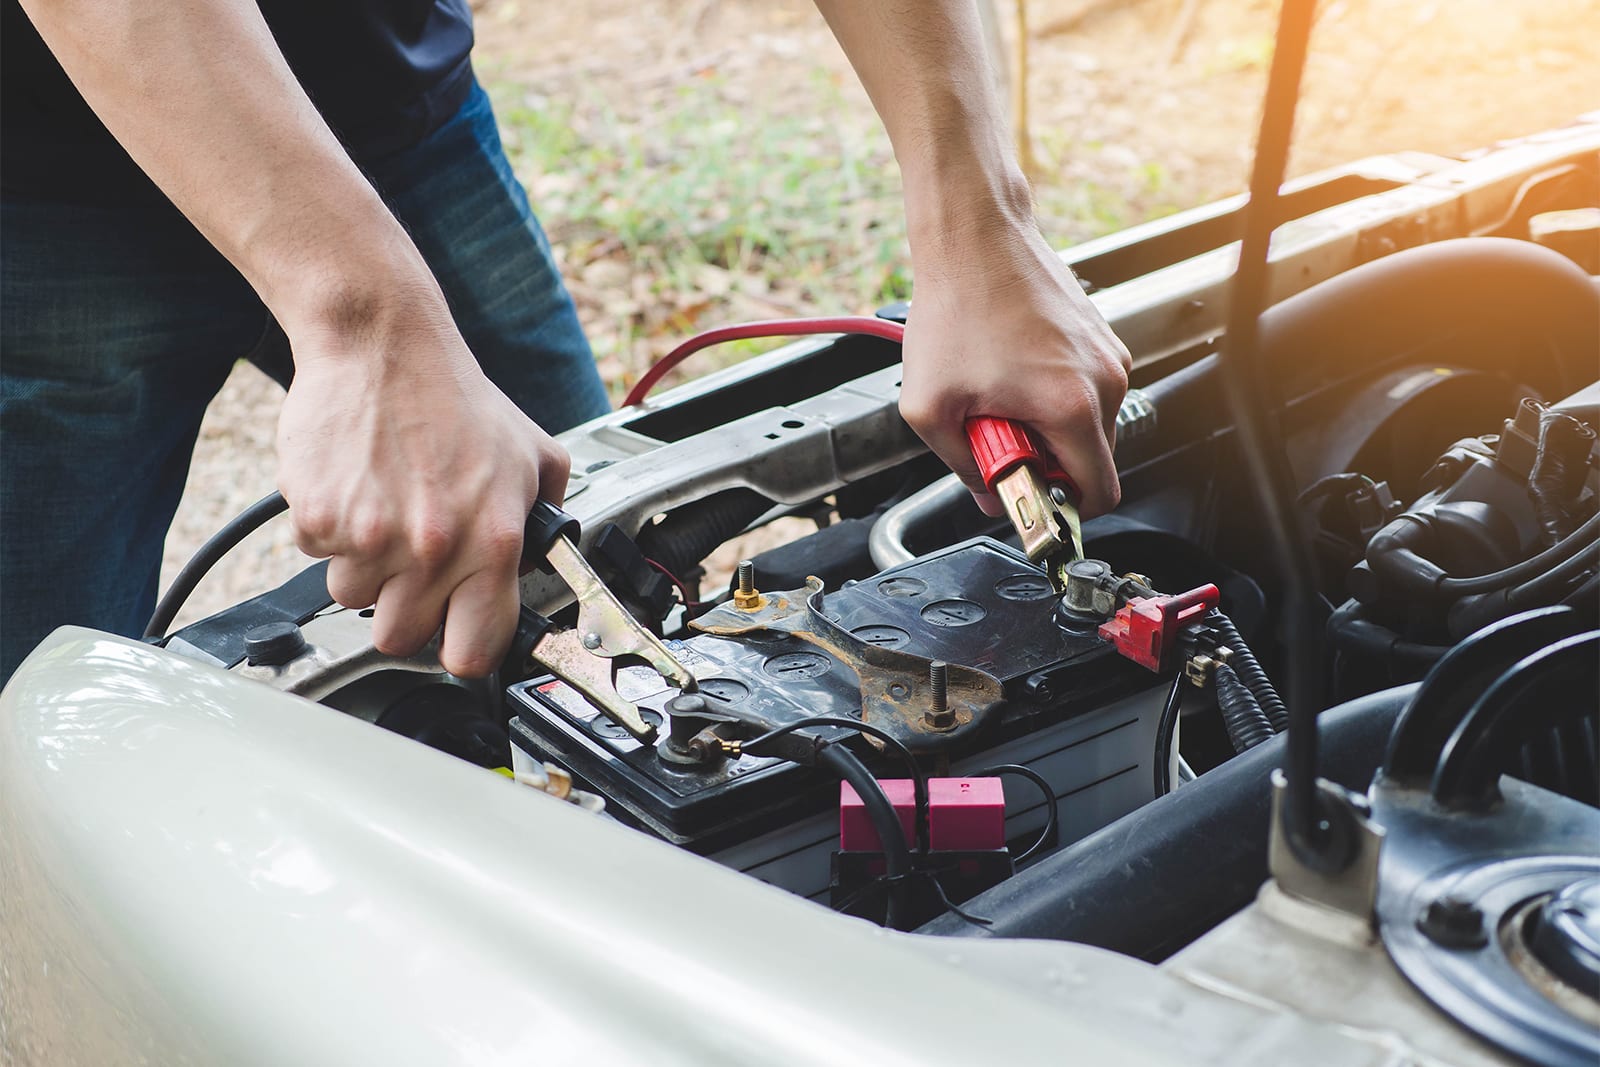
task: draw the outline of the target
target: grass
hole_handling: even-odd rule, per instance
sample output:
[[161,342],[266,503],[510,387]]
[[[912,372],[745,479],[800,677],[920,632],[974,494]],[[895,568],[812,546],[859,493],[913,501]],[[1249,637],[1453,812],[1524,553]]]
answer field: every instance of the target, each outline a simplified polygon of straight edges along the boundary
[[[817,68],[804,99],[752,105],[742,90],[713,73],[642,95],[595,84],[551,98],[505,82],[493,87],[507,151],[547,229],[578,302],[608,385],[618,394],[670,345],[698,328],[733,320],[774,315],[861,312],[909,296],[912,286],[898,171],[875,115],[843,93],[831,73]],[[1046,236],[1061,246],[1165,210],[1166,174],[1158,165],[1130,161],[1125,179],[1110,182],[1073,179],[1064,164],[1086,148],[1039,137],[1042,178],[1035,184]],[[767,349],[771,344],[746,342],[710,352],[694,371],[703,371]]]

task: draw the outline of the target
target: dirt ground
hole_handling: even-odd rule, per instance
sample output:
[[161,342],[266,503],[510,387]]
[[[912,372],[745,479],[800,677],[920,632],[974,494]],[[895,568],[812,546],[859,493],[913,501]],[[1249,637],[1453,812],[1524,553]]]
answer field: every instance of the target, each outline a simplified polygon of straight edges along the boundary
[[[1239,190],[1244,184],[1276,15],[1271,0],[1027,0],[1029,132],[1040,165],[1034,175],[1048,235],[1060,245]],[[1599,0],[1324,0],[1313,42],[1291,169],[1300,174],[1367,155],[1406,150],[1451,154],[1562,123],[1600,106]],[[712,92],[739,117],[728,137],[793,127],[796,114],[846,131],[885,160],[889,149],[846,61],[813,7],[801,0],[598,0],[554,6],[525,0],[485,0],[478,4],[478,69],[502,110],[543,108],[568,98],[585,101],[574,122],[601,113],[613,126],[649,128],[665,105]],[[708,307],[719,314],[862,310],[874,294],[817,286],[790,289],[768,275],[754,285],[723,270],[696,270],[679,279],[640,278],[640,260],[589,234],[567,235],[553,213],[545,215],[603,371],[614,383],[637,376],[646,361],[672,343],[674,319],[652,316],[652,304]],[[166,556],[166,579],[220,523],[274,486],[273,430],[280,399],[275,387],[250,367],[241,365],[208,413]],[[182,619],[195,619],[273,585],[303,566],[281,519],[246,543],[199,590]],[[556,166],[533,167],[513,144],[513,155],[536,204],[559,203],[574,177]],[[1004,55],[1014,55],[1014,4],[999,0]],[[867,212],[894,212],[892,202],[871,201]],[[629,181],[652,182],[648,166]]]

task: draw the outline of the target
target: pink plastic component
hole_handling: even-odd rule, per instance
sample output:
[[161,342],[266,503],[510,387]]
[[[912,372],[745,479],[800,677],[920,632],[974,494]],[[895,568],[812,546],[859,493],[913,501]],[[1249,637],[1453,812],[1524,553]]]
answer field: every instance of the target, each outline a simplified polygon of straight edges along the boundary
[[[933,851],[981,851],[1005,848],[1005,802],[1001,779],[994,777],[982,778],[937,778],[929,780],[929,845]],[[857,793],[848,783],[841,783],[840,804],[840,850],[879,852],[882,846]],[[885,779],[879,781],[900,818],[909,843],[914,843],[914,789],[910,779]]]

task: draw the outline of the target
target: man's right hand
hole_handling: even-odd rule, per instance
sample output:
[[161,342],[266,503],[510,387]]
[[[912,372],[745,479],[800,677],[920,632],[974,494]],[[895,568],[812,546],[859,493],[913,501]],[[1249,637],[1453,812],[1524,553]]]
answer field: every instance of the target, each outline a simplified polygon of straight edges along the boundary
[[486,379],[451,321],[442,299],[425,299],[350,319],[292,334],[297,370],[278,424],[279,487],[290,504],[297,545],[310,556],[331,557],[327,583],[334,599],[351,609],[375,605],[373,633],[377,649],[392,656],[414,654],[445,624],[440,662],[455,675],[480,676],[495,668],[510,643],[519,613],[518,578],[524,522],[536,499],[562,500],[569,473],[569,455]]

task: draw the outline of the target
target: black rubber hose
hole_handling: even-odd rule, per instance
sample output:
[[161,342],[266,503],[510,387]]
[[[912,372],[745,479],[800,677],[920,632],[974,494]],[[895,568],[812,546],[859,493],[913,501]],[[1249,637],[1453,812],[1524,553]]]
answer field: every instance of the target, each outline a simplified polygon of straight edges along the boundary
[[1214,612],[1210,620],[1217,628],[1224,642],[1234,653],[1227,662],[1254,696],[1271,727],[1273,733],[1280,733],[1288,728],[1288,713],[1283,701],[1264,670],[1233,622],[1221,612]]
[[1275,733],[1266,715],[1254,695],[1229,664],[1219,663],[1212,669],[1217,701],[1227,733],[1236,753],[1241,753],[1272,738]]
[[1335,647],[1369,657],[1385,661],[1396,659],[1422,666],[1430,665],[1449,651],[1449,646],[1425,644],[1406,640],[1393,631],[1362,616],[1362,605],[1356,600],[1348,600],[1333,612],[1328,621],[1328,632],[1330,640]]
[[1588,467],[1588,459],[1595,442],[1595,431],[1566,413],[1546,410],[1540,413],[1539,437],[1536,458],[1529,475],[1529,493],[1547,545],[1554,545],[1571,533],[1577,524],[1573,515],[1573,507],[1582,488]]
[[[1058,851],[962,905],[993,921],[981,929],[948,914],[921,926],[920,932],[955,937],[1044,938],[1079,942],[1154,961],[1165,958],[1250,902],[1266,879],[1272,769],[1284,764],[1286,737],[1279,735]],[[1324,712],[1320,717],[1320,775],[1349,788],[1364,792],[1381,761],[1394,723],[1418,687],[1414,684],[1361,698]]]
[[750,489],[736,488],[723,491],[670,512],[660,522],[642,527],[635,540],[644,555],[674,574],[682,575],[697,567],[715,549],[742,531],[750,523],[770,509],[771,503]]
[[1527,241],[1506,238],[1470,237],[1435,242],[1394,253],[1338,275],[1276,305],[1263,316],[1261,334],[1263,365],[1283,375],[1289,396],[1315,389],[1332,374],[1347,373],[1352,358],[1370,367],[1449,338],[1463,365],[1505,375],[1507,351],[1527,354],[1514,369],[1521,382],[1547,395],[1564,396],[1593,381],[1600,344],[1600,291],[1584,271],[1564,255]]
[[837,744],[824,747],[818,754],[818,764],[830,770],[855,789],[884,849],[886,879],[888,883],[885,925],[892,929],[901,929],[907,913],[907,899],[912,868],[911,858],[902,823],[882,787],[855,754]]
[[288,509],[287,502],[280,492],[275,491],[248,507],[210,537],[182,568],[165,594],[158,603],[142,635],[147,640],[161,639],[194,589],[214,565],[245,538],[272,518]]

